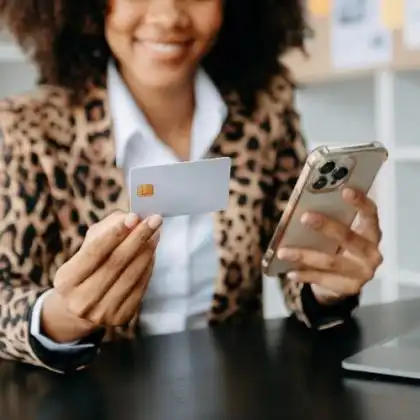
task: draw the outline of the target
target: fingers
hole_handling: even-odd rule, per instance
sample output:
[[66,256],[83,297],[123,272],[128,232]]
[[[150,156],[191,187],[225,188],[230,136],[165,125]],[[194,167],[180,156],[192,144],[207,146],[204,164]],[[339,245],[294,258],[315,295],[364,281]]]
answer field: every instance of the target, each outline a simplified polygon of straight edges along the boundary
[[139,281],[137,282],[132,290],[124,296],[124,298],[119,306],[116,306],[117,310],[113,318],[112,324],[115,326],[123,325],[133,317],[133,315],[139,311],[140,305],[144,295],[146,293],[149,282],[153,271],[154,265],[154,260],[148,266]]
[[145,219],[143,222],[136,226],[130,235],[121,243],[118,246],[111,254],[105,264],[109,269],[119,275],[138,254],[158,231],[162,223],[162,217],[155,215]]
[[343,199],[357,210],[359,218],[359,223],[357,229],[353,230],[338,221],[320,214],[310,212],[303,215],[302,223],[330,238],[343,248],[346,252],[335,255],[330,255],[311,250],[301,249],[279,249],[278,254],[279,258],[296,264],[297,269],[287,274],[288,279],[298,282],[309,283],[316,290],[321,290],[320,296],[327,296],[327,300],[334,300],[358,294],[366,283],[373,278],[376,270],[382,262],[382,256],[378,248],[381,237],[377,208],[374,202],[362,192],[346,188],[343,192]]
[[362,192],[352,189],[347,188],[343,190],[343,199],[349,204],[357,209],[359,217],[358,229],[356,230],[369,240],[376,244],[380,243],[382,234],[379,222],[378,209],[374,201],[370,199],[367,195]]
[[337,221],[320,214],[310,213],[305,213],[302,218],[302,223],[315,230],[336,241],[340,245],[353,254],[361,258],[367,257],[369,258],[377,253],[377,246],[368,239],[360,235],[341,223]]
[[349,277],[335,273],[324,272],[313,270],[306,270],[304,271],[294,271],[287,274],[287,278],[293,281],[317,285],[334,293],[341,297],[348,297],[356,295],[360,292],[365,283],[359,279]]
[[[69,293],[68,297],[72,304],[69,310],[74,311],[80,317],[86,317],[96,305],[97,306],[108,294],[107,300],[111,306],[114,290],[111,294],[107,293],[114,288],[113,287],[127,268],[131,265],[134,259],[137,264],[135,267],[137,276],[142,272],[154,253],[158,242],[158,235],[152,241],[153,233],[152,227],[156,226],[154,224],[150,227],[146,219],[136,227],[126,239],[93,274],[71,291]],[[105,315],[101,313],[100,316]]]
[[126,233],[133,229],[140,221],[139,217],[133,213],[129,213],[119,210],[113,212],[100,221],[92,225],[88,230],[86,234],[81,248],[83,249],[89,246],[93,241],[97,240],[101,240],[105,234],[107,234],[109,227],[116,223],[123,221],[122,229],[127,228],[125,229]]
[[66,294],[68,290],[80,284],[93,273],[112,252],[115,248],[125,240],[131,231],[139,222],[139,220],[136,215],[119,212],[115,212],[91,228],[86,237],[90,236],[89,240],[84,243],[79,251],[67,262],[58,270],[54,284],[58,291],[62,294]]
[[[113,326],[121,326],[125,324],[131,320],[139,311],[140,305],[147,288],[148,281],[143,282],[139,281],[131,292],[127,298],[118,309],[111,322]],[[144,276],[147,277],[147,275]]]
[[103,265],[93,276],[99,279],[105,278],[109,279],[106,282],[102,281],[99,287],[100,297],[102,297],[123,272],[138,255],[150,247],[154,253],[156,247],[159,239],[158,230],[162,222],[161,216],[153,216],[146,219],[138,225],[132,232],[111,254],[107,260]]
[[85,315],[86,318],[98,325],[105,322],[108,325],[115,325],[115,315],[119,310],[121,306],[130,296],[135,288],[141,286],[145,291],[147,287],[150,275],[154,265],[154,255],[155,249],[151,247],[145,247],[142,251],[125,269],[114,284],[106,291],[104,295]]
[[[95,233],[88,247],[79,251],[78,258],[74,257],[62,267],[66,272],[60,274],[67,277],[68,281],[56,282],[57,291],[67,298],[68,309],[80,318],[85,317],[101,300],[130,263],[143,249],[152,248],[154,253],[157,243],[157,236],[152,240],[162,222],[161,216],[152,216],[139,223],[138,217],[130,215],[123,217],[119,214],[120,232],[118,240],[109,240],[109,232],[103,226],[100,234]],[[103,243],[112,243],[113,248],[107,244],[107,253],[101,253],[105,258],[98,258],[99,253],[93,249],[95,245],[104,249]]]
[[297,264],[299,266],[303,266],[307,269],[338,273],[351,277],[358,277],[369,278],[374,274],[366,267],[362,267],[354,261],[347,258],[341,255],[330,255],[320,252],[314,250],[304,249],[281,248],[277,254],[279,259]]

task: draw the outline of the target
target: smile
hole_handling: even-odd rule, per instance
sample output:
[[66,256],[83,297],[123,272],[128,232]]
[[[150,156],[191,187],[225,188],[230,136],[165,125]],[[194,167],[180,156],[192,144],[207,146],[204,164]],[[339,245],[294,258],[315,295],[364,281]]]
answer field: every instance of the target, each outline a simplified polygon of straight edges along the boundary
[[186,53],[190,46],[192,42],[191,41],[185,42],[160,42],[145,40],[137,40],[137,43],[149,52],[157,56],[164,58],[177,58],[182,56]]

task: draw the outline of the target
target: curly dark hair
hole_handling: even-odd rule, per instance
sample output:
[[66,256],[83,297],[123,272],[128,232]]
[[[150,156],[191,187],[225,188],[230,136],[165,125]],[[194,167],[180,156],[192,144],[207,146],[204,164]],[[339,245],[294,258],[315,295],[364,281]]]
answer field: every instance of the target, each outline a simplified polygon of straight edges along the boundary
[[[0,0],[0,19],[2,26],[7,28],[38,67],[40,74],[40,83],[58,85],[69,89],[76,103],[83,95],[84,89],[90,84],[103,82],[108,60],[111,54],[104,35],[104,28],[108,0]],[[287,70],[279,59],[285,52],[292,48],[300,48],[304,52],[304,39],[308,29],[302,0],[225,0],[224,22],[216,44],[205,59],[203,65],[221,91],[227,93],[233,91],[237,92],[243,104],[250,110],[254,106],[256,93],[267,88],[273,76]]]

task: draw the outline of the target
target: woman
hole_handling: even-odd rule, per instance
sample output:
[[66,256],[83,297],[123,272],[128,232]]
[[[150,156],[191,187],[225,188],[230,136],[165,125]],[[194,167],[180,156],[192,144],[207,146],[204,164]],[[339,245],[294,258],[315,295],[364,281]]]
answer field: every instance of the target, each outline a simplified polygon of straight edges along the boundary
[[[108,0],[38,2],[27,0],[20,2],[0,2],[4,22],[37,64],[41,75],[40,87],[33,93],[3,100],[0,119],[4,138],[1,169],[2,207],[0,253],[2,262],[0,344],[2,357],[39,365],[60,372],[83,368],[96,353],[103,340],[132,336],[140,321],[155,334],[199,326],[200,315],[208,311],[211,324],[261,315],[261,258],[298,176],[306,155],[293,102],[293,84],[290,74],[277,58],[289,49],[303,46],[305,26],[301,2],[258,0]],[[361,287],[372,278],[381,259],[378,247],[380,233],[376,207],[365,195],[355,191],[345,191],[343,198],[359,210],[361,223],[354,232],[319,214],[307,214],[301,222],[339,240],[346,252],[334,258],[306,250],[279,250],[283,259],[300,261],[305,269],[280,280],[288,308],[306,325],[320,329],[345,321],[356,306]],[[182,217],[163,222],[158,214],[141,221],[130,212],[124,183],[130,167],[228,155],[232,160],[229,208],[215,216]]]

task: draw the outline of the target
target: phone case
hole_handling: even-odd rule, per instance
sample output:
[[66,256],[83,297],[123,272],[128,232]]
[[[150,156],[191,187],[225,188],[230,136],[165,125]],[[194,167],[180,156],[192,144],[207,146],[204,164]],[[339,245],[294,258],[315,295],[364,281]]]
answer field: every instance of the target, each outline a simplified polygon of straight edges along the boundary
[[379,141],[367,144],[336,147],[329,147],[325,146],[315,149],[308,157],[305,165],[295,187],[262,261],[263,273],[269,276],[275,276],[297,268],[293,263],[282,261],[277,258],[277,250],[280,246],[297,248],[312,249],[333,255],[339,251],[339,244],[316,231],[312,230],[301,223],[301,217],[305,212],[310,211],[322,213],[335,219],[350,227],[358,212],[342,200],[342,190],[345,186],[356,188],[368,193],[381,166],[387,160],[388,154],[387,150]]

